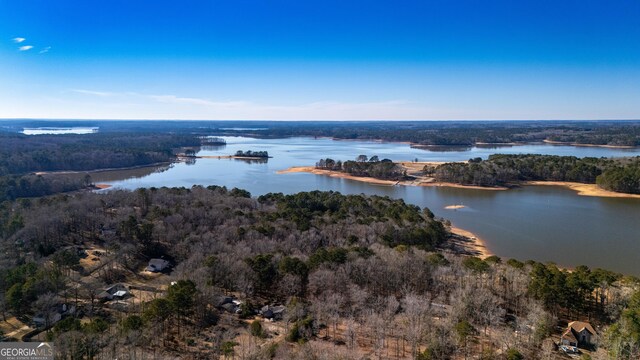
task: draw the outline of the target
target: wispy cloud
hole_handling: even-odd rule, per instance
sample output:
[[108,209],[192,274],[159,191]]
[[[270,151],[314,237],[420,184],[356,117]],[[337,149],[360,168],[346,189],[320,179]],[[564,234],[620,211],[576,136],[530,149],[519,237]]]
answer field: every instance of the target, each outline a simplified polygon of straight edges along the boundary
[[13,38],[13,41],[16,43],[21,43],[25,41],[26,39],[22,37],[15,37],[17,38]]
[[251,104],[244,101],[213,101],[205,99],[199,98],[180,97],[173,95],[140,95],[142,96],[158,102],[166,103],[179,104],[184,104],[217,107],[223,106],[224,107],[229,107],[246,106]]
[[44,48],[39,51],[39,54],[43,54],[49,52],[49,51],[51,48],[51,46],[48,46]]
[[[442,118],[447,110],[441,109],[428,108],[405,100],[397,100],[362,102],[321,101],[287,105],[258,103],[244,100],[216,100],[194,97],[184,97],[171,94],[156,95],[131,92],[112,92],[81,89],[72,89],[73,92],[103,98],[111,108],[123,107],[140,110],[141,117],[148,118],[166,118],[213,119],[255,119],[278,120],[314,120],[321,119],[328,120],[349,119],[353,120],[366,119],[422,119],[436,116]],[[96,103],[96,107],[104,104]]]
[[22,46],[18,48],[20,52],[21,51],[27,51],[33,48],[33,46],[29,45],[24,45],[26,46]]
[[111,92],[99,91],[90,90],[82,89],[70,89],[70,91],[82,94],[98,96],[102,97],[106,97],[120,95],[124,95],[124,93],[120,94]]

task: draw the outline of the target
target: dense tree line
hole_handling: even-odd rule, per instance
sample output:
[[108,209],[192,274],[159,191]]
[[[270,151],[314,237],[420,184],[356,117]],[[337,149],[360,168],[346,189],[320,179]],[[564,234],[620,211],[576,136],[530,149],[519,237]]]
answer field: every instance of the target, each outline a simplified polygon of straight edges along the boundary
[[0,176],[11,174],[22,174],[31,172],[69,170],[76,171],[137,166],[169,161],[173,159],[174,149],[187,146],[200,146],[200,139],[194,136],[188,135],[156,134],[127,134],[99,133],[83,135],[47,135],[29,136],[17,134],[0,133]]
[[[30,174],[37,172],[60,171],[82,171],[111,168],[118,168],[149,165],[173,160],[175,149],[186,146],[198,146],[202,140],[196,136],[188,135],[158,134],[104,134],[100,133],[81,135],[47,135],[29,136],[12,133],[0,133],[0,201],[11,200],[22,197],[35,197],[82,189],[90,185],[92,180],[83,176],[49,175],[44,176]],[[225,141],[215,138],[210,141]]]
[[212,132],[223,135],[245,135],[255,137],[280,137],[303,136],[330,137],[342,139],[380,140],[406,142],[423,145],[470,146],[480,143],[517,143],[540,142],[547,140],[569,143],[622,146],[640,146],[640,123],[632,121],[606,122],[588,121],[573,122],[553,121],[503,121],[499,122],[491,121],[464,122],[444,121],[417,122],[402,121],[393,123],[385,122],[345,122],[341,124],[317,122],[312,123],[270,122],[255,122],[249,127],[263,127],[261,131],[239,129],[225,130],[221,127]]
[[92,185],[92,181],[90,175],[82,176],[48,175],[8,175],[4,176],[0,176],[0,202],[7,200],[14,200],[18,198],[36,197],[77,190],[88,187]]
[[623,146],[640,146],[640,122],[634,121],[452,121],[433,121],[425,122],[407,121],[387,122],[377,121],[339,122],[243,121],[80,121],[59,121],[13,120],[5,122],[3,128],[19,131],[24,127],[46,127],[59,126],[63,127],[84,126],[99,127],[99,133],[116,133],[120,134],[143,133],[185,134],[242,136],[277,138],[299,136],[331,137],[339,139],[350,139],[399,141],[425,145],[466,146],[483,143],[540,142],[546,140],[558,141],[564,143]]
[[508,185],[524,181],[562,181],[597,184],[604,189],[628,193],[640,193],[640,158],[615,159],[565,156],[539,155],[507,155],[495,154],[484,160],[479,158],[473,159],[465,163],[448,163],[437,166],[428,166],[424,168],[425,173],[433,176],[439,181],[481,186],[489,186]]
[[[533,262],[503,261],[496,257],[484,259],[461,256],[443,250],[449,247],[447,228],[430,211],[385,197],[313,191],[291,195],[269,194],[254,198],[242,189],[191,187],[112,191],[105,194],[86,193],[4,202],[0,207],[0,304],[6,313],[29,317],[59,301],[78,304],[87,320],[71,316],[56,325],[49,333],[63,358],[93,357],[98,358],[187,355],[196,357],[241,356],[258,359],[306,357],[356,359],[363,342],[372,356],[383,357],[393,354],[404,358],[445,359],[462,356],[500,358],[508,354],[541,359],[547,352],[541,343],[555,327],[555,317],[591,318],[595,325],[620,321],[618,341],[625,350],[637,345],[626,319],[634,319],[634,302],[621,287],[621,275],[581,267],[572,272]],[[156,279],[168,287],[149,300],[137,301],[125,311],[118,312],[93,299],[104,286],[132,278],[139,282],[138,270],[152,257],[170,258],[175,267],[173,274]],[[272,326],[250,325],[235,317],[251,319],[256,308],[273,303],[286,304],[287,310],[283,323],[284,341],[296,342],[296,347],[259,342],[274,340]],[[103,248],[102,265],[94,270],[80,264],[76,249],[92,246]],[[237,315],[225,315],[216,303],[223,294],[234,294],[244,300]],[[255,342],[239,341],[238,333],[254,334]]]
[[597,178],[597,184],[604,189],[625,193],[640,194],[640,160],[637,159],[633,162],[622,165],[610,167]]
[[256,151],[248,150],[246,151],[238,150],[235,155],[235,156],[242,157],[249,157],[264,158],[268,158],[269,156],[267,151]]
[[365,155],[359,155],[355,161],[348,160],[343,162],[334,160],[329,158],[325,159],[321,159],[316,163],[316,167],[320,169],[344,172],[354,176],[367,177],[389,180],[401,180],[407,178],[405,171],[398,165],[387,159],[380,160],[377,155],[369,158]]

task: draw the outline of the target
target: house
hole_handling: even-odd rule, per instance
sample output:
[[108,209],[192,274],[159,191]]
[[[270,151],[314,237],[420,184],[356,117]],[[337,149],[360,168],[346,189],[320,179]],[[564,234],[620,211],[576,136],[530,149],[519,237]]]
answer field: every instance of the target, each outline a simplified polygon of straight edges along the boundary
[[102,292],[98,294],[98,298],[104,301],[117,300],[121,300],[131,296],[129,289],[126,285],[122,284],[116,284],[107,288]]
[[232,313],[237,313],[239,309],[239,307],[233,303],[231,302],[229,303],[227,303],[220,306],[220,308],[227,312]]
[[72,305],[63,304],[59,304],[54,306],[47,311],[36,314],[32,319],[34,326],[38,328],[44,327],[48,327],[53,325],[67,316],[75,314],[76,308]]
[[215,305],[216,303],[216,307],[222,307],[222,306],[227,304],[232,303],[233,299],[232,297],[226,296],[219,296],[216,300]]
[[577,347],[581,346],[583,347],[592,345],[592,337],[597,334],[592,326],[588,322],[574,321],[569,323],[567,329],[563,333],[561,337],[561,344],[571,346]]
[[161,272],[166,269],[169,265],[169,261],[162,259],[151,259],[148,264],[148,265],[145,270],[151,272]]
[[262,307],[259,313],[263,317],[267,319],[274,320],[282,320],[283,317],[286,310],[286,306],[271,306],[267,305],[263,307]]

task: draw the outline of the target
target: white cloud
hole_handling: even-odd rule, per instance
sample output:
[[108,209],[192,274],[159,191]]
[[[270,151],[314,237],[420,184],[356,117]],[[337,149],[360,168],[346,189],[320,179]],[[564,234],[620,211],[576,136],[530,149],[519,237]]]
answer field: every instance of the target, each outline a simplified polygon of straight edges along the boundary
[[49,51],[51,48],[51,46],[48,46],[39,51],[39,54],[43,54],[49,52]]
[[17,38],[13,38],[13,41],[16,43],[21,43],[27,39],[20,37],[15,37]]
[[27,45],[19,47],[19,51],[27,51],[33,48],[34,47],[30,45]]
[[247,102],[243,101],[213,101],[205,99],[197,98],[180,97],[173,95],[140,95],[155,101],[164,103],[196,105],[214,107],[237,107],[251,105]]
[[97,91],[82,89],[70,89],[70,91],[78,93],[87,95],[91,95],[103,97],[114,96],[119,94],[117,93],[107,92],[101,91]]
[[80,89],[73,89],[72,91],[80,94],[89,95],[105,99],[93,105],[98,107],[107,106],[111,112],[116,109],[124,111],[131,115],[117,116],[123,118],[188,119],[227,119],[231,120],[252,119],[277,120],[376,120],[442,118],[454,116],[450,110],[430,108],[404,100],[360,102],[321,101],[289,105],[257,103],[244,100],[219,101],[203,98],[185,97],[169,94],[160,95],[129,92],[111,92]]

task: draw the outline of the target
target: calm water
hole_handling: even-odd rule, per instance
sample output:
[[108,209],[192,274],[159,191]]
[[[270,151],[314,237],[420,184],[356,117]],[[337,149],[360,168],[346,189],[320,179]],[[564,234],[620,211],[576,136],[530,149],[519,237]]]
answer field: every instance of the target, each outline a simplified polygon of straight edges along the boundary
[[[301,138],[279,139],[254,139],[228,136],[226,147],[203,149],[198,155],[219,155],[232,154],[239,150],[267,150],[272,157],[267,163],[250,163],[229,159],[197,159],[195,164],[178,163],[164,168],[139,170],[127,173],[98,173],[93,176],[95,182],[107,182],[118,188],[159,187],[163,186],[222,185],[247,189],[255,196],[269,192],[293,193],[312,190],[334,190],[344,193],[389,195],[423,207],[429,207],[438,216],[449,219],[457,226],[473,232],[485,240],[490,250],[500,256],[516,258],[522,260],[552,261],[565,266],[587,265],[593,267],[600,267],[640,276],[640,199],[615,199],[577,196],[573,191],[559,187],[540,187],[530,186],[508,191],[486,191],[469,189],[374,185],[348,180],[303,173],[277,175],[276,171],[293,166],[311,166],[320,158],[330,157],[336,160],[354,159],[358,154],[373,155],[394,160],[445,161],[456,161],[498,153],[528,153],[603,157],[640,155],[638,150],[542,145],[490,148],[471,148],[460,151],[442,151],[414,149],[405,144]],[[467,208],[460,210],[445,210],[444,206],[463,203]]]

